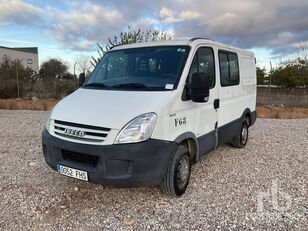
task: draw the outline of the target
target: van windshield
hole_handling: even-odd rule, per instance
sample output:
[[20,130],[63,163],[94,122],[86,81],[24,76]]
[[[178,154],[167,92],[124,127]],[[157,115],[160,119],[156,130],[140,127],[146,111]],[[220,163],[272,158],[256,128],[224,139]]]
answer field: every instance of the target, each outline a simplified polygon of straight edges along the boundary
[[106,54],[101,60],[96,67],[89,78],[84,85],[83,88],[96,88],[118,90],[128,90],[159,91],[172,90],[176,88],[190,49],[188,46],[163,46],[159,47],[135,48],[111,51]]

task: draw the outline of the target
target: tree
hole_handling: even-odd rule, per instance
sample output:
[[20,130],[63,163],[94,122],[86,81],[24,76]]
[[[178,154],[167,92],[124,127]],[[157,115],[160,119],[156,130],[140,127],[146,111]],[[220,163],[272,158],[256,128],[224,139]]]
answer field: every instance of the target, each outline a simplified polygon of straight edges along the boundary
[[107,51],[109,51],[112,47],[125,44],[129,44],[143,42],[155,41],[164,40],[170,40],[172,36],[168,33],[164,31],[155,30],[151,30],[141,31],[141,29],[136,30],[132,30],[130,26],[128,26],[128,30],[126,32],[122,32],[121,31],[119,35],[114,35],[112,38],[108,37],[108,44],[107,42],[105,46],[102,46],[98,43],[97,42],[99,58],[96,58],[92,56],[91,64],[95,67],[97,64]]
[[42,64],[39,73],[41,78],[44,80],[56,79],[56,78],[60,79],[64,77],[68,70],[68,66],[61,61],[60,59],[52,58]]
[[18,75],[18,80],[19,84],[18,84],[20,92],[20,95],[23,95],[25,90],[29,85],[34,72],[34,71],[29,68],[24,67],[19,59],[11,59],[11,58],[7,56],[3,56],[0,60],[0,98],[12,98],[17,97],[17,73]]
[[303,42],[299,42],[298,49],[298,61],[301,63],[306,65],[307,67],[308,65],[308,44],[307,40],[306,42],[301,41]]
[[308,66],[304,63],[290,62],[279,66],[273,70],[272,77],[272,83],[275,85],[282,87],[291,88],[303,86],[306,87],[308,86]]
[[275,85],[282,87],[290,88],[299,87],[307,87],[308,85],[308,43],[306,42],[299,42],[298,49],[298,57],[297,59],[285,60],[281,62],[280,63],[273,71],[272,76],[272,83]]
[[266,76],[266,72],[265,68],[256,67],[257,77],[257,84],[260,85],[264,84]]
[[75,61],[77,65],[79,71],[83,73],[86,73],[91,67],[91,62],[90,64],[91,58],[90,56],[83,53],[81,53],[79,54],[75,57]]

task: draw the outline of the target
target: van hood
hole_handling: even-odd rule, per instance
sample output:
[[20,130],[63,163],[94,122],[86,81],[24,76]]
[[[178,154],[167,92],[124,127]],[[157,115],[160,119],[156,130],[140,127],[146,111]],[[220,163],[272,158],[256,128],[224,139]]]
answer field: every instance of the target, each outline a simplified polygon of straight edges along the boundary
[[172,93],[172,91],[118,91],[95,89],[79,89],[59,102],[52,111],[51,119],[64,121],[83,124],[104,127],[114,129],[120,129],[132,119],[144,113],[153,112],[157,113],[165,101]]

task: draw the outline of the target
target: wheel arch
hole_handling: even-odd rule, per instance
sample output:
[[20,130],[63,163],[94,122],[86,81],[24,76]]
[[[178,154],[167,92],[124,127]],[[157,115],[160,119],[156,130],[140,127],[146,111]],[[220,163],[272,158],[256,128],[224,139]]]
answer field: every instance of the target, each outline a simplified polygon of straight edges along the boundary
[[249,124],[247,125],[251,126],[253,121],[252,120],[252,113],[250,109],[248,108],[246,108],[243,113],[242,116],[243,119],[248,118],[249,120]]
[[186,146],[190,152],[191,158],[191,159],[195,163],[199,155],[199,147],[198,140],[194,133],[190,132],[185,132],[177,137],[174,141],[176,143],[180,145]]

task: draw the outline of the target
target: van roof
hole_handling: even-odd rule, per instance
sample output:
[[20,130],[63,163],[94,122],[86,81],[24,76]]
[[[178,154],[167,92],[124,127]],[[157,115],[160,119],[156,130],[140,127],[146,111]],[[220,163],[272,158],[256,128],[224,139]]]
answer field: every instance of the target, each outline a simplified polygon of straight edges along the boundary
[[247,55],[254,56],[253,52],[239,48],[212,40],[207,38],[192,38],[190,39],[181,39],[163,40],[151,42],[146,42],[129,44],[121,45],[113,47],[112,50],[117,50],[133,48],[145,47],[160,46],[172,46],[170,45],[177,46],[184,46],[182,45],[196,46],[200,44],[204,44],[218,46],[222,49],[226,49],[244,53]]

